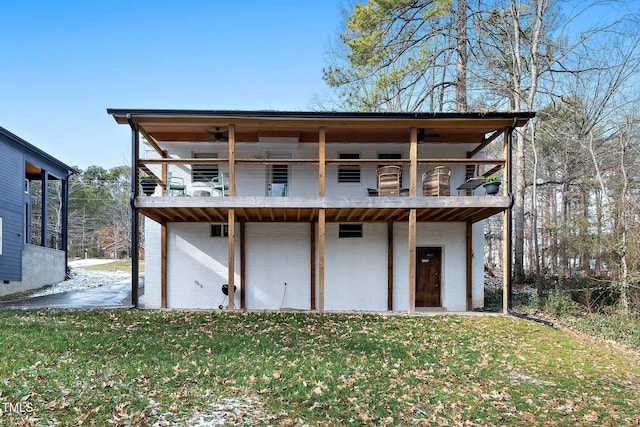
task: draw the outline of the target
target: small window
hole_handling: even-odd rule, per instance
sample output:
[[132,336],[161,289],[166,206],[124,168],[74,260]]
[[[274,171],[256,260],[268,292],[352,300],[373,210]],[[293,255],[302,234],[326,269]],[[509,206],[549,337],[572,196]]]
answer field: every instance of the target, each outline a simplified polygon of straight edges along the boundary
[[[192,165],[192,182],[202,182],[209,183],[213,177],[218,176],[218,165]],[[218,157],[217,153],[193,153],[193,158],[216,158]]]
[[[338,183],[361,183],[360,165],[338,165]],[[360,158],[360,155],[356,153],[342,153],[339,155],[340,159],[354,159],[356,160]]]
[[226,224],[210,224],[210,237],[228,237],[228,225]]
[[363,224],[352,224],[339,224],[339,238],[363,238]]

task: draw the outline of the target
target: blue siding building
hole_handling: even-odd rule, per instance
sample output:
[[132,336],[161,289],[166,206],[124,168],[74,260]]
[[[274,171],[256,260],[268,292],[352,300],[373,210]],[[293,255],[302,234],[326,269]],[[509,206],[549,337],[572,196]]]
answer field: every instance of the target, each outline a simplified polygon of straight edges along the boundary
[[0,180],[2,187],[0,194],[0,296],[39,287],[64,280],[66,272],[68,186],[68,178],[73,171],[70,167],[0,126]]

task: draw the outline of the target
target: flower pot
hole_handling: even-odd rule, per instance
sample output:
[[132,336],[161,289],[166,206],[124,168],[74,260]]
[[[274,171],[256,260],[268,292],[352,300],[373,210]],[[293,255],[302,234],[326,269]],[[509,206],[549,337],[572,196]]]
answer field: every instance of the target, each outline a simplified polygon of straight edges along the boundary
[[492,182],[487,182],[482,185],[485,189],[487,195],[495,195],[499,192],[500,184],[501,186],[501,181],[490,181]]
[[142,188],[143,193],[147,196],[151,196],[155,191],[157,185],[156,180],[148,178],[144,178],[146,179],[142,179],[140,183]]

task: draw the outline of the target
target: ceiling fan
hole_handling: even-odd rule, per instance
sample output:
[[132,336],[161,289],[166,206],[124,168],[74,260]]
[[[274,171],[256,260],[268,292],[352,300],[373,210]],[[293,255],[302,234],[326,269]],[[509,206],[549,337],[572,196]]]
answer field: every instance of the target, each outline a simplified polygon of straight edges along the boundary
[[215,132],[208,130],[204,130],[208,133],[212,135],[215,142],[224,142],[228,141],[228,130],[222,132],[220,131],[220,127],[215,127]]

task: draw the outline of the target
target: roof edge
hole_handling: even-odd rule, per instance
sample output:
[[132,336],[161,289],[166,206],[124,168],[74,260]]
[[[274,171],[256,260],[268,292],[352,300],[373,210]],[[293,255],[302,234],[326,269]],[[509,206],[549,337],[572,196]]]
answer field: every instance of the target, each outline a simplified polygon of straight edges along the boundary
[[137,109],[107,108],[107,113],[115,117],[130,114],[134,116],[172,116],[201,117],[214,116],[246,118],[256,117],[265,118],[314,119],[433,119],[497,119],[514,118],[529,119],[535,117],[536,112],[507,112],[494,111],[488,112],[369,112],[347,112],[329,111],[325,112],[307,111],[248,110],[204,110],[182,109]]
[[41,149],[28,142],[22,138],[16,135],[4,128],[0,126],[0,135],[4,136],[20,145],[46,161],[50,162],[65,170],[68,172],[74,173],[75,169],[59,160]]

